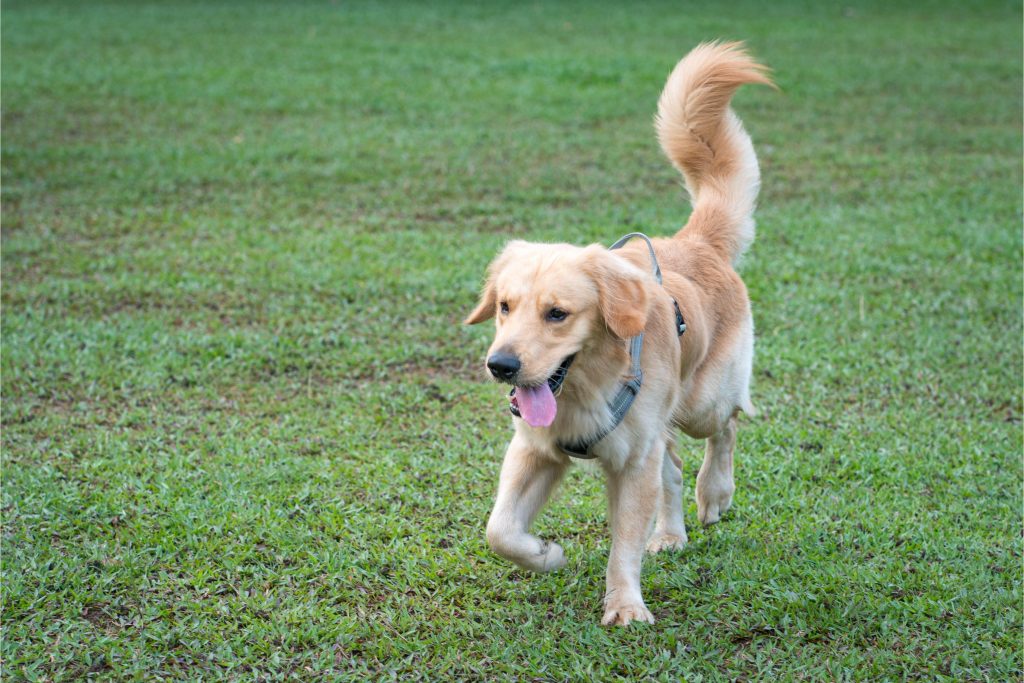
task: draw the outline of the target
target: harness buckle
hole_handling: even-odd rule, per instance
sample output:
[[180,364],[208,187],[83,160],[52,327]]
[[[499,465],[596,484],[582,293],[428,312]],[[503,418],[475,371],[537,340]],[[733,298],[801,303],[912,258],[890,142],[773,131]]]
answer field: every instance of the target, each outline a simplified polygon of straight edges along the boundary
[[673,303],[675,315],[677,334],[677,336],[682,336],[685,331],[686,331],[687,327],[677,301],[673,298]]

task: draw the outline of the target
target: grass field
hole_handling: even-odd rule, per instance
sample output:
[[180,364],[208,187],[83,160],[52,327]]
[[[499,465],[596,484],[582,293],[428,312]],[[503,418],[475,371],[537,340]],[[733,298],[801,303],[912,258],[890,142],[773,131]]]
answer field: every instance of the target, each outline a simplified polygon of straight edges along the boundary
[[[891,3],[454,4],[10,2],[4,4],[2,38],[2,668],[4,680],[417,680],[462,679],[1021,680],[1022,526],[1021,8],[1019,2]],[[538,523],[540,534],[564,542],[570,566],[555,575],[528,575],[489,553],[483,529],[510,429],[503,392],[480,372],[490,330],[462,327],[490,257],[510,237],[603,244],[632,229],[660,235],[678,228],[689,213],[677,176],[656,148],[651,123],[657,96],[673,63],[699,41],[740,37],[774,70],[782,93],[749,88],[735,102],[760,152],[763,177],[758,240],[744,266],[758,329],[754,400],[761,413],[740,426],[735,507],[720,525],[701,530],[688,495],[689,547],[645,562],[642,588],[658,623],[608,631],[598,626],[608,546],[602,480],[594,470],[576,467]],[[683,443],[684,470],[695,476],[702,446]]]

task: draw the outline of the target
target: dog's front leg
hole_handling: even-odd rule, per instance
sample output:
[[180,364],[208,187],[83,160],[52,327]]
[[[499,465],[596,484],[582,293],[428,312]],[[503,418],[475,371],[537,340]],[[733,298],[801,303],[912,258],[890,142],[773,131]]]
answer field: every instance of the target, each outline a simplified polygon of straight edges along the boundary
[[632,621],[654,622],[653,616],[644,603],[640,587],[640,571],[646,543],[658,504],[665,444],[660,439],[647,454],[633,462],[628,461],[621,471],[608,471],[609,512],[612,529],[612,543],[608,565],[604,615],[602,621],[604,625],[627,625]]
[[538,572],[558,570],[566,564],[562,548],[556,543],[545,541],[528,532],[532,522],[565,472],[567,463],[554,460],[529,448],[517,435],[510,443],[502,466],[496,502],[487,525],[487,539],[492,550],[522,567]]

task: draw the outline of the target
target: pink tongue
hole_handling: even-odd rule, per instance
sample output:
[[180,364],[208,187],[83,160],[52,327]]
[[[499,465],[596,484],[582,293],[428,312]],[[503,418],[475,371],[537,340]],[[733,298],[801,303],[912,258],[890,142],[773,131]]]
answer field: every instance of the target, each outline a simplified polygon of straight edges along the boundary
[[532,427],[549,427],[556,416],[557,408],[556,401],[548,384],[546,382],[537,387],[516,387],[515,395],[520,412],[523,418]]

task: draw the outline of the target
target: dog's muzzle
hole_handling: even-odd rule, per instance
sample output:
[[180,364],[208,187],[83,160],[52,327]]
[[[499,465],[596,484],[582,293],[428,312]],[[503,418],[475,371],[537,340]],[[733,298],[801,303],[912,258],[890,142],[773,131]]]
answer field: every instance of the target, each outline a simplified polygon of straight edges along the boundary
[[[551,376],[547,379],[547,383],[552,393],[556,394],[561,387],[565,379],[567,372],[575,357],[574,353],[565,359]],[[522,417],[519,408],[515,393],[515,387],[510,392],[509,397],[511,414],[516,417]]]

